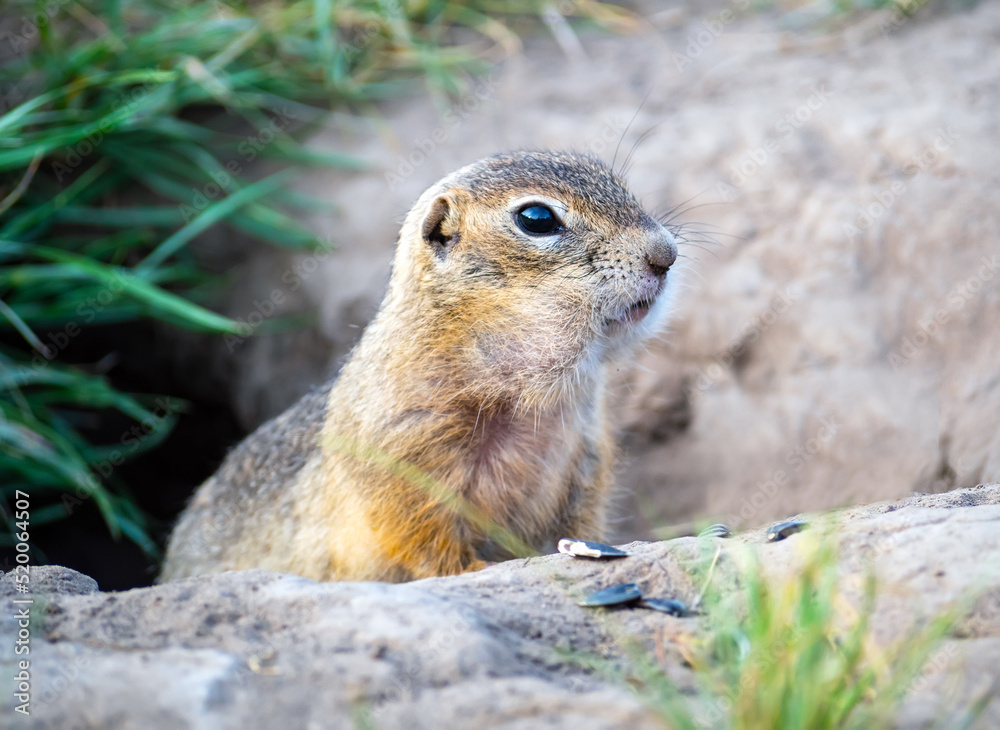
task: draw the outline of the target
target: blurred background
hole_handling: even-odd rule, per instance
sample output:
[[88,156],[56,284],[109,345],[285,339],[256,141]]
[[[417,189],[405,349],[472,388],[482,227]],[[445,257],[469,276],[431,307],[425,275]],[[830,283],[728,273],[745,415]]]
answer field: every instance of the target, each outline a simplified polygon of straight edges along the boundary
[[[163,543],[185,500],[241,438],[337,371],[384,294],[398,225],[420,192],[446,173],[490,153],[520,147],[572,148],[609,160],[631,153],[630,185],[649,210],[674,212],[683,257],[677,269],[676,309],[669,330],[616,372],[611,401],[622,444],[614,540],[676,537],[706,519],[747,527],[802,512],[1000,480],[1000,53],[1000,4],[913,0],[626,2],[616,5],[577,0],[339,0],[224,2],[169,0],[9,0],[0,10],[0,566],[11,569],[17,532],[29,532],[33,561],[60,563],[94,576],[106,591],[152,582]],[[30,494],[30,525],[19,525],[12,508],[18,491]]]

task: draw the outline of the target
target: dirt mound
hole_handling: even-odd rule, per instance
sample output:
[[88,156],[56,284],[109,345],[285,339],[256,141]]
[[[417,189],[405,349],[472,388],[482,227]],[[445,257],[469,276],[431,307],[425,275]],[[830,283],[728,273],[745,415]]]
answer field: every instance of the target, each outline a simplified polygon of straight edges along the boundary
[[[101,593],[87,577],[56,566],[31,569],[36,615],[30,639],[32,713],[29,720],[5,710],[14,727],[52,728],[109,727],[125,729],[322,727],[435,728],[524,727],[580,728],[663,727],[627,688],[626,673],[613,671],[626,657],[626,637],[651,650],[671,679],[692,690],[695,682],[674,647],[677,637],[702,630],[700,620],[641,610],[598,612],[575,605],[576,597],[619,582],[637,582],[647,594],[676,597],[692,605],[699,590],[686,570],[707,548],[694,537],[670,541],[627,545],[632,556],[612,562],[596,562],[557,555],[507,562],[474,574],[395,585],[371,583],[322,583],[260,571],[233,572],[120,593]],[[873,563],[881,592],[870,628],[881,646],[897,639],[914,623],[935,615],[975,588],[980,597],[920,674],[900,716],[900,727],[917,728],[965,708],[995,682],[1000,653],[1000,565],[982,558],[1000,554],[1000,484],[849,510],[838,516],[842,583],[861,586],[866,567]],[[721,551],[718,566],[732,565],[734,551],[752,543],[772,578],[792,576],[803,553],[801,535],[770,544],[759,530],[715,543]],[[0,578],[0,640],[13,647],[18,631],[15,582],[10,575]],[[1000,726],[1000,701],[994,697],[981,727]],[[586,669],[592,657],[606,659],[611,674]],[[14,654],[6,652],[0,670],[13,673]]]

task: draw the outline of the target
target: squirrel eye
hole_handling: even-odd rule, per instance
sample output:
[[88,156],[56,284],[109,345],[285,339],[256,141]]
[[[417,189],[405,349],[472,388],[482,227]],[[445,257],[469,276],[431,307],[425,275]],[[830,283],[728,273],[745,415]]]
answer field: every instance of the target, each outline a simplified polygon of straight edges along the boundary
[[557,232],[562,229],[562,224],[551,209],[542,205],[531,205],[519,211],[515,216],[518,226],[525,232],[531,235],[545,235]]

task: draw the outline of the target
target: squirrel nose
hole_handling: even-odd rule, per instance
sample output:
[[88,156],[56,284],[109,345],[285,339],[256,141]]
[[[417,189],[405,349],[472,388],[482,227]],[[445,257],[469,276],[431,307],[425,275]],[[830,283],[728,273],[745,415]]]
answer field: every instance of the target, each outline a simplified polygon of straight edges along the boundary
[[672,236],[665,230],[651,237],[647,247],[646,256],[647,264],[651,273],[658,278],[662,278],[674,263],[677,256],[677,248]]

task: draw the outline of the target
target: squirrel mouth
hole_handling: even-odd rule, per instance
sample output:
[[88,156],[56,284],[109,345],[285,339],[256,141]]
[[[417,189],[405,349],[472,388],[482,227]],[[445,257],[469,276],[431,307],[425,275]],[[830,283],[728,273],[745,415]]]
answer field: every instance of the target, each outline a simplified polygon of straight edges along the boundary
[[648,315],[651,308],[655,301],[655,297],[650,297],[639,300],[628,306],[620,316],[607,320],[605,324],[609,327],[620,326],[629,323],[634,324],[640,322]]
[[628,308],[620,319],[620,321],[631,322],[639,322],[647,316],[653,303],[653,299],[644,299],[635,303]]

